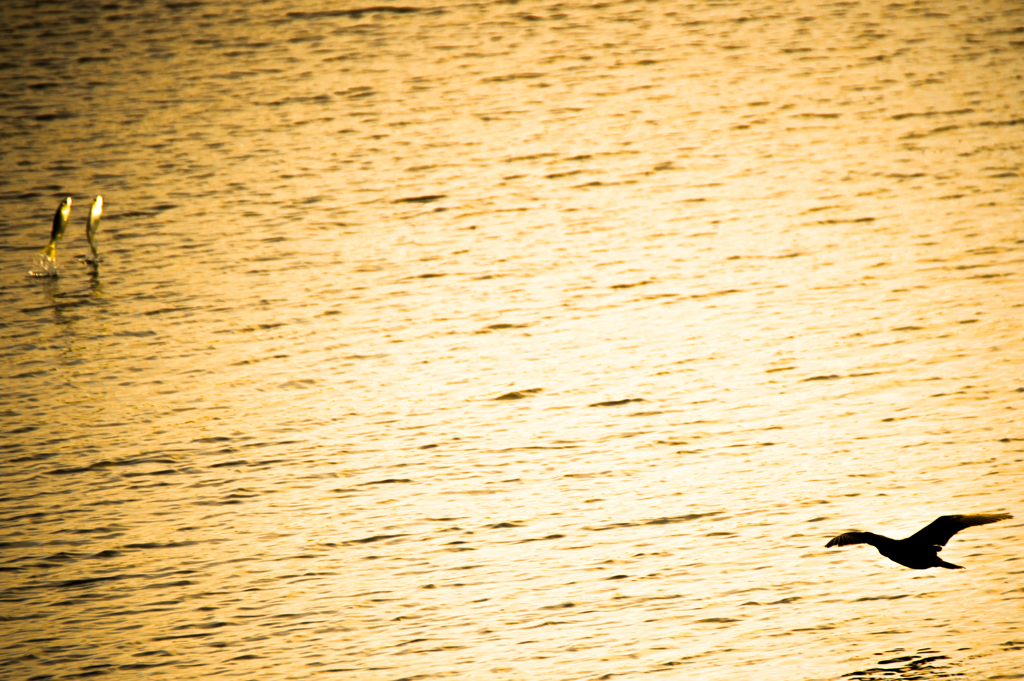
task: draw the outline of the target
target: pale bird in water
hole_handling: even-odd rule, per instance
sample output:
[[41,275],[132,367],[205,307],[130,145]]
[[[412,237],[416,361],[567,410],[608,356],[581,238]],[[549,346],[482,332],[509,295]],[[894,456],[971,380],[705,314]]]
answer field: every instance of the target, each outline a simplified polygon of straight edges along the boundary
[[897,540],[868,532],[848,532],[835,537],[828,542],[826,547],[841,546],[856,544],[871,544],[884,556],[893,561],[912,569],[925,569],[933,567],[941,567],[949,569],[966,569],[960,566],[943,561],[937,554],[952,536],[965,528],[992,523],[1013,518],[1009,513],[949,515],[940,517],[910,537],[901,540]]
[[72,197],[66,197],[61,203],[54,215],[50,240],[47,245],[40,253],[51,262],[55,262],[56,247],[58,242],[63,236],[69,220],[72,202]]
[[92,208],[89,209],[89,217],[85,224],[85,235],[89,242],[89,247],[92,251],[92,263],[99,262],[99,252],[96,248],[96,232],[99,228],[99,219],[103,214],[103,197],[96,197],[92,202]]
[[92,252],[92,262],[98,262],[98,252],[95,240],[96,233],[98,230],[103,208],[103,197],[98,195],[93,200],[87,221],[86,232],[89,245]]

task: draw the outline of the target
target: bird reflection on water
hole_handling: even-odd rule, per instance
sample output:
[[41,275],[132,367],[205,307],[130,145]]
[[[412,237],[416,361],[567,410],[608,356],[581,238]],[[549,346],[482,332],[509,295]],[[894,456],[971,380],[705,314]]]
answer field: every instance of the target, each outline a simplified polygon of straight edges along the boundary
[[893,657],[878,661],[877,666],[845,674],[840,677],[869,681],[885,679],[899,679],[925,681],[935,679],[963,678],[964,674],[952,670],[948,664],[934,664],[949,659],[946,655],[937,654],[933,649],[926,648],[906,655],[904,649],[894,649],[877,655],[896,655]]

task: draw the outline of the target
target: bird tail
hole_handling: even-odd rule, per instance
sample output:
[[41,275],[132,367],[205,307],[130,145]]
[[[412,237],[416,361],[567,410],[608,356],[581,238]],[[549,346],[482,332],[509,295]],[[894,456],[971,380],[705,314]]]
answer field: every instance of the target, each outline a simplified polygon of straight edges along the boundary
[[937,562],[935,566],[944,568],[949,569],[967,569],[962,566],[956,565],[945,561],[941,559],[937,559]]
[[55,256],[57,243],[56,240],[51,240],[45,248],[39,252],[46,258],[51,261],[55,260]]

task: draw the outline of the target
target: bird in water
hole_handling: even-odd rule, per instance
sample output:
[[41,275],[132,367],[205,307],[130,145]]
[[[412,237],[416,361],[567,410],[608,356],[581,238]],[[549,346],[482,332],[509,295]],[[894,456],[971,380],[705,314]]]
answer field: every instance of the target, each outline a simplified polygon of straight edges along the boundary
[[856,544],[871,544],[884,556],[895,562],[912,569],[927,569],[933,567],[942,567],[948,569],[966,569],[961,566],[946,562],[938,557],[938,553],[951,537],[958,532],[968,527],[992,523],[1012,518],[1012,515],[1004,513],[989,514],[948,515],[940,517],[910,537],[899,540],[868,532],[848,532],[833,538],[827,543],[826,548]]
[[91,262],[95,264],[99,262],[98,251],[95,240],[96,233],[98,230],[103,208],[103,200],[102,196],[96,196],[93,201],[87,221],[86,232],[89,245],[92,252],[92,258]]
[[69,220],[72,202],[72,197],[66,197],[59,206],[54,216],[50,240],[46,247],[39,252],[51,263],[55,263],[56,248],[58,241],[62,238],[67,226]]

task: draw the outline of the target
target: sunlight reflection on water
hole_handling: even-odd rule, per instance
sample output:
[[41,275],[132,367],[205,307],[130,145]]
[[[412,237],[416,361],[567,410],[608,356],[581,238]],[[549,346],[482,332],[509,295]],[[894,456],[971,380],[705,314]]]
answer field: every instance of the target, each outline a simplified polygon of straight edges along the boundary
[[[1020,74],[1020,10],[1002,3],[862,6],[848,3],[617,3],[576,6],[528,2],[369,10],[313,4],[15,5],[2,10],[12,38],[0,48],[4,89],[3,263],[4,441],[3,676],[21,678],[242,675],[247,678],[602,678],[672,673],[689,678],[976,678],[1012,673],[1023,636],[1014,564],[1021,547],[1019,520],[963,532],[943,553],[965,573],[903,571],[864,547],[829,553],[824,542],[845,529],[883,527],[902,537],[941,513],[1015,511],[1022,461],[1016,414],[1021,391]],[[62,196],[76,200],[57,279],[25,276]],[[73,259],[87,250],[82,206],[103,193],[102,269]]]

